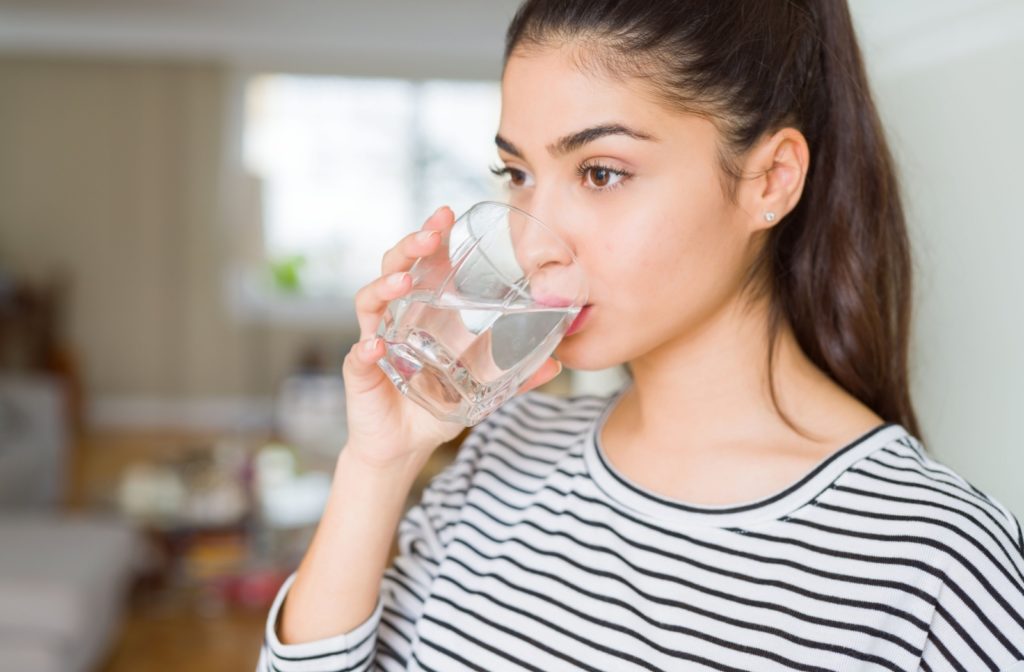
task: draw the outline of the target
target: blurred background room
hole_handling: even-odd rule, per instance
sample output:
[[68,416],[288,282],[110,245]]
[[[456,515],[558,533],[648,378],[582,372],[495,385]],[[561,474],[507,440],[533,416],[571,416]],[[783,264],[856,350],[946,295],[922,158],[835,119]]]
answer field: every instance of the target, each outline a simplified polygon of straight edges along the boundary
[[[359,336],[352,305],[353,292],[378,274],[382,253],[444,203],[460,213],[477,200],[502,199],[500,181],[492,175],[504,30],[519,0],[297,0],[0,0],[0,671],[43,672],[253,670],[270,599],[301,556],[322,509],[333,465],[346,437],[341,360]],[[913,390],[928,449],[1019,515],[1024,515],[1024,451],[1016,421],[1024,409],[1024,223],[1018,196],[1024,176],[1024,78],[1024,1],[1012,0],[850,0],[881,111],[902,173],[917,270]],[[551,394],[608,393],[625,381],[623,371],[565,372],[542,388]],[[455,455],[461,437],[438,450],[409,499]]]

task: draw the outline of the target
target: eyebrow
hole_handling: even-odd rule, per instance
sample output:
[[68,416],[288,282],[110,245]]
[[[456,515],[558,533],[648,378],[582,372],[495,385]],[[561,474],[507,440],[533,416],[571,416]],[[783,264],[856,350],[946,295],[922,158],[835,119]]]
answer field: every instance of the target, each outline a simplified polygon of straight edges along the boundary
[[[549,153],[553,156],[565,155],[574,151],[586,144],[605,136],[616,135],[624,135],[637,140],[657,141],[654,137],[647,133],[616,123],[611,123],[591,127],[565,136],[546,147]],[[522,152],[512,143],[498,134],[495,138],[495,142],[498,147],[510,154],[519,158],[524,158]]]

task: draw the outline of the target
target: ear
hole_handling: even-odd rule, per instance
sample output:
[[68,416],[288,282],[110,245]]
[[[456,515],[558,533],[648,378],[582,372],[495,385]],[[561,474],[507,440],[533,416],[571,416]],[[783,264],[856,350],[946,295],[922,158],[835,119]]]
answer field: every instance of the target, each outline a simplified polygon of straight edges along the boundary
[[[775,225],[796,206],[802,193],[809,165],[809,148],[805,138],[801,132],[793,128],[784,128],[760,141],[747,155],[743,173],[752,177],[741,182],[738,196],[740,207],[748,214],[751,231],[770,228]],[[766,213],[774,213],[774,218],[765,218]]]

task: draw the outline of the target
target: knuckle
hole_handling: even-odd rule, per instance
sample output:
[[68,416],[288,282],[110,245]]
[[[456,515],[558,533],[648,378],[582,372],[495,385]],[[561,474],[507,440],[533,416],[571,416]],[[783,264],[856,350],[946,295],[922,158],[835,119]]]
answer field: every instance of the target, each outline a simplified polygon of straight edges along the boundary
[[387,250],[383,256],[381,264],[381,271],[382,275],[386,273],[388,268],[393,265],[395,257],[398,253],[397,246]]
[[418,244],[417,238],[418,232],[414,232],[405,236],[397,245],[386,252],[382,261],[381,268],[382,275],[386,274],[390,271],[394,271],[407,269],[418,256],[412,249]]
[[354,301],[354,306],[357,314],[365,311],[366,299],[365,295],[361,289],[355,296]]
[[356,351],[359,345],[358,341],[351,346],[346,354],[343,359],[342,366],[343,369],[351,368],[353,365],[357,356],[357,352]]
[[366,310],[372,301],[372,295],[376,281],[375,282],[365,286],[356,292],[354,300],[357,310]]

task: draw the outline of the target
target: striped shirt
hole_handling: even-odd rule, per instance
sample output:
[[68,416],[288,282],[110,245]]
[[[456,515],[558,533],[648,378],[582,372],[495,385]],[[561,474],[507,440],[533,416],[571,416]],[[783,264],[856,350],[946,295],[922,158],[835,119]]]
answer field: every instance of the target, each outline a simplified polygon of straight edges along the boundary
[[281,644],[274,628],[293,576],[283,585],[269,613],[257,670],[296,672],[386,670],[580,670],[629,672],[645,670],[814,671],[894,670],[1024,672],[1024,539],[1019,522],[1007,509],[924,452],[921,442],[899,424],[885,423],[837,451],[788,488],[756,502],[737,506],[693,506],[647,491],[618,472],[605,457],[598,438],[605,418],[620,395],[559,397],[535,391],[514,398],[471,430],[451,465],[429,482],[420,502],[406,513],[398,527],[399,554],[385,573],[376,607],[367,620],[349,632],[309,643]]

